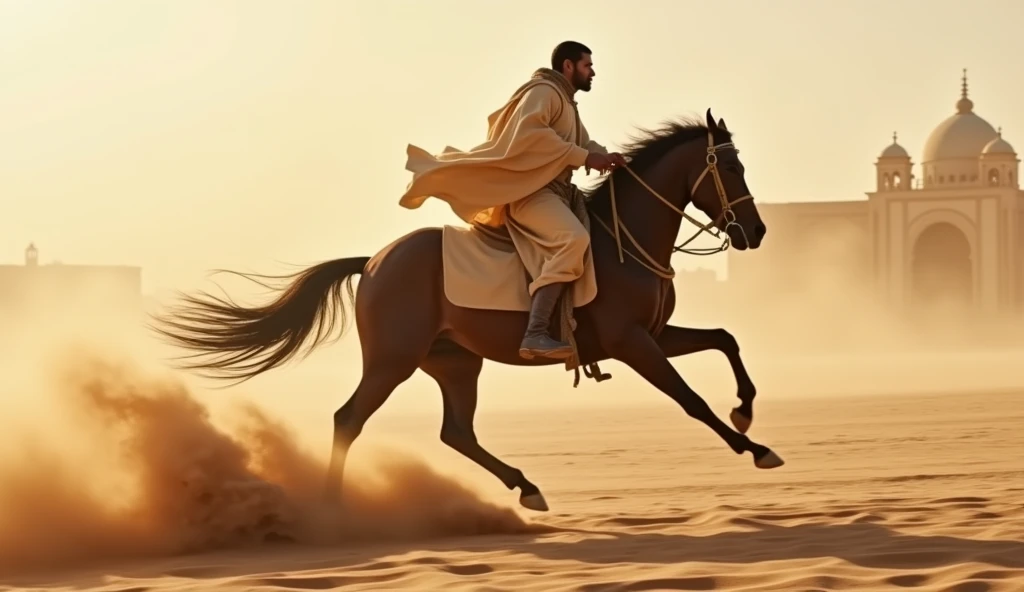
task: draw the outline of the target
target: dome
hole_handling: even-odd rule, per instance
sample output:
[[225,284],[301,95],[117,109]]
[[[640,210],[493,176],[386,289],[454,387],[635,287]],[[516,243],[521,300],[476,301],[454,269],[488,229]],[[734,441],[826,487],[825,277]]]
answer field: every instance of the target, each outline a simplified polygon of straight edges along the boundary
[[1000,129],[996,138],[992,140],[983,148],[982,153],[986,155],[993,155],[997,154],[1014,155],[1016,154],[1012,146],[1005,140],[1002,137]]
[[986,121],[973,113],[957,114],[946,119],[935,129],[926,141],[922,161],[927,162],[941,160],[968,159],[976,159],[981,153],[983,149],[997,134],[995,129]]
[[986,121],[973,112],[973,103],[967,96],[966,72],[963,79],[961,99],[956,104],[957,112],[940,123],[930,135],[925,144],[923,159],[925,163],[942,160],[977,159],[986,145],[998,136],[997,131]]
[[909,154],[897,141],[897,135],[894,131],[893,138],[893,143],[886,147],[881,153],[880,158],[910,158]]

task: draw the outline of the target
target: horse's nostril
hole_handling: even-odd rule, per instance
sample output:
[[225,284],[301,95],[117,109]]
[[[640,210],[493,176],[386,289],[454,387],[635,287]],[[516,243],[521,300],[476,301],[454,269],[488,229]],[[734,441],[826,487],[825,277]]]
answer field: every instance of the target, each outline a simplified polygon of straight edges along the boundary
[[764,237],[766,233],[766,226],[763,224],[757,224],[754,230],[756,238],[760,239]]

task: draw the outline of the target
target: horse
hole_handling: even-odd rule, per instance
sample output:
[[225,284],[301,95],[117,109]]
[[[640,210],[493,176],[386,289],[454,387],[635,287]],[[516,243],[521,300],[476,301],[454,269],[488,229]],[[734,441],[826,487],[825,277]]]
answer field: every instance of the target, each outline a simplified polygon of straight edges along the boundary
[[[548,365],[562,362],[545,358],[522,359],[517,352],[527,323],[527,312],[462,308],[449,303],[443,290],[442,228],[419,228],[393,241],[375,257],[351,257],[325,261],[288,275],[237,274],[271,288],[259,278],[283,279],[277,298],[262,306],[244,307],[227,297],[182,294],[183,302],[150,325],[160,336],[192,352],[183,367],[217,378],[246,380],[289,361],[306,346],[306,356],[341,328],[338,338],[345,333],[353,310],[362,356],[362,374],[353,395],[333,414],[333,444],[324,485],[324,502],[339,503],[347,454],[368,420],[397,388],[419,369],[437,381],[444,404],[440,440],[495,476],[511,491],[519,488],[519,504],[536,512],[549,510],[541,490],[520,470],[503,462],[479,444],[474,428],[479,376],[485,360],[512,366]],[[674,120],[656,130],[641,130],[623,150],[628,164],[613,171],[584,195],[591,224],[591,247],[598,289],[595,299],[575,309],[577,358],[582,365],[610,359],[623,363],[682,407],[685,413],[711,428],[737,456],[751,452],[755,468],[768,469],[783,466],[783,460],[769,448],[745,435],[752,424],[756,389],[740,356],[736,339],[725,329],[693,329],[667,324],[676,304],[670,257],[684,248],[673,246],[684,218],[698,224],[698,233],[725,234],[723,246],[742,251],[759,247],[767,231],[744,179],[745,170],[724,120],[716,121],[708,108],[705,122],[698,118]],[[668,358],[714,349],[725,355],[735,377],[740,404],[731,410],[729,427],[674,369]],[[683,211],[691,203],[711,220],[703,226]]]

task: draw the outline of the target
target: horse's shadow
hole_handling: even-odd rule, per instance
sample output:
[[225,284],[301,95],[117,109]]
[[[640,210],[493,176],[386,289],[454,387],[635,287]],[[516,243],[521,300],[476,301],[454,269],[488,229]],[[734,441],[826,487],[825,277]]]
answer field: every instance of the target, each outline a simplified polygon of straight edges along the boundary
[[[550,534],[498,535],[439,540],[321,548],[287,544],[261,553],[259,560],[234,561],[232,552],[189,556],[161,562],[161,568],[141,563],[119,571],[94,569],[78,583],[113,575],[130,579],[168,576],[198,580],[213,578],[236,578],[252,583],[297,588],[328,588],[372,580],[374,569],[392,569],[403,564],[416,569],[438,569],[464,575],[484,574],[494,570],[478,557],[501,551],[555,561],[570,560],[584,564],[599,565],[627,562],[641,564],[684,564],[688,562],[751,564],[763,562],[833,557],[866,568],[895,569],[927,569],[970,562],[1008,569],[1024,569],[1024,542],[1005,540],[991,541],[944,536],[905,534],[879,524],[855,523],[843,525],[809,524],[793,526],[757,525],[755,530],[725,532],[707,536],[582,529],[551,529]],[[17,583],[0,580],[0,584],[34,587],[53,585],[55,577],[50,575],[46,584],[38,577],[21,577]],[[575,533],[589,537],[581,540],[561,541],[557,535]],[[414,550],[420,556],[406,560],[393,557]],[[446,558],[430,557],[430,553],[446,553]],[[460,559],[450,557],[462,552]]]

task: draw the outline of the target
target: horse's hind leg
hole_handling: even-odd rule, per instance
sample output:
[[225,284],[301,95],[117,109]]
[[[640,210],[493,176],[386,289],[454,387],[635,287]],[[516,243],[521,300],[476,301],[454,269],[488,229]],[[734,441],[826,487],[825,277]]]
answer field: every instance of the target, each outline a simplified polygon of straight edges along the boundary
[[393,243],[369,264],[360,281],[355,301],[355,319],[362,351],[363,369],[361,380],[354,394],[334,415],[334,435],[332,452],[325,485],[325,496],[330,502],[339,499],[348,451],[368,420],[380,407],[397,387],[411,376],[427,356],[440,328],[440,302],[443,297],[441,259],[441,233],[433,229],[413,233]]
[[709,350],[717,350],[725,355],[732,369],[737,385],[737,395],[741,404],[731,411],[730,419],[736,429],[741,433],[746,433],[750,428],[753,417],[753,402],[756,396],[756,388],[751,379],[740,356],[738,343],[730,333],[723,329],[698,329],[679,327],[668,325],[658,334],[657,342],[667,358],[671,358]]
[[548,511],[548,506],[539,489],[525,477],[522,471],[506,464],[484,449],[478,442],[473,426],[478,394],[478,380],[482,367],[482,358],[451,342],[439,341],[421,365],[421,369],[436,380],[441,390],[443,399],[443,420],[440,437],[444,443],[496,476],[509,489],[520,488],[520,504],[527,508],[538,511]]
[[[372,326],[373,331],[369,331],[371,321],[360,327],[363,344],[363,372],[358,386],[347,402],[335,412],[333,419],[334,430],[332,451],[326,479],[324,497],[328,503],[336,502],[341,495],[343,475],[348,452],[368,420],[382,405],[397,387],[411,376],[426,356],[435,332],[431,327],[429,318],[410,319],[402,328],[386,326],[379,322]],[[394,319],[400,319],[400,315],[394,315]]]
[[335,412],[333,420],[334,425],[332,450],[325,484],[324,499],[329,503],[337,502],[341,493],[344,469],[349,449],[360,434],[366,422],[380,407],[392,393],[396,387],[409,377],[415,369],[413,365],[413,370],[407,372],[402,369],[382,367],[372,369],[364,374],[356,390],[346,403]]

